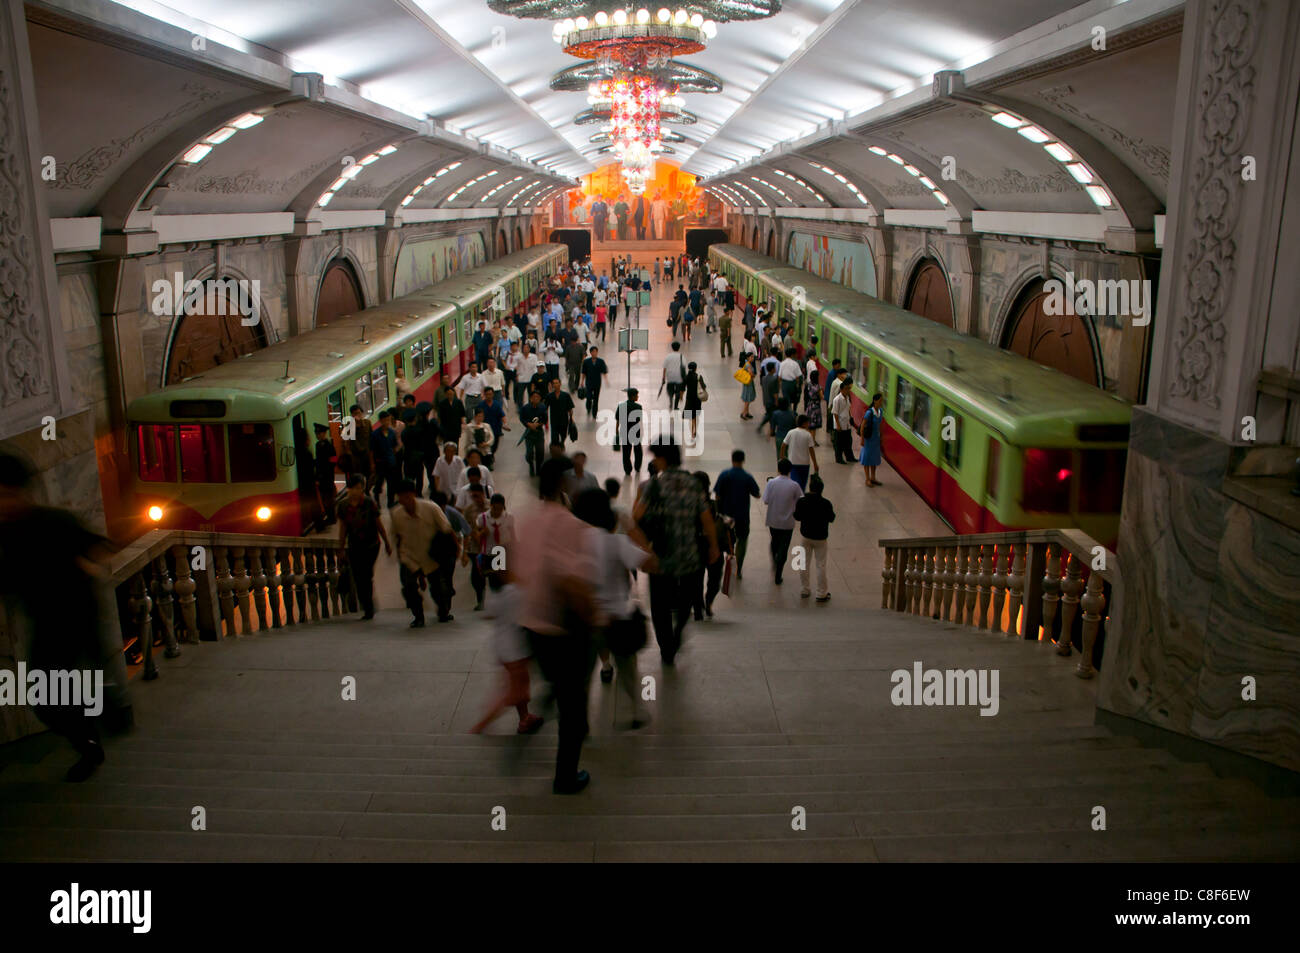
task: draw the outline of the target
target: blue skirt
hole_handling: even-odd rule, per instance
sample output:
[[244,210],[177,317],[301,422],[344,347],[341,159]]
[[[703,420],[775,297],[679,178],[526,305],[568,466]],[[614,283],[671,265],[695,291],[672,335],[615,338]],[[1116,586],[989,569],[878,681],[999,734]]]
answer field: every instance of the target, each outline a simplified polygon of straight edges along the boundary
[[753,402],[756,398],[756,390],[753,382],[751,378],[751,382],[742,386],[741,397],[742,402]]
[[881,465],[882,460],[881,447],[881,422],[878,418],[873,429],[873,435],[868,439],[863,441],[859,457],[859,463],[864,466],[870,466],[875,467]]

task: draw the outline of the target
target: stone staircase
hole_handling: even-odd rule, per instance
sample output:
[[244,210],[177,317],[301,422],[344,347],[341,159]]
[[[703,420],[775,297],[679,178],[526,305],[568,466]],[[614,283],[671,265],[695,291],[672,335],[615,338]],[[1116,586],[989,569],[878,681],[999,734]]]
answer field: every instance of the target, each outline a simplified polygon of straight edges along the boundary
[[[676,670],[661,671],[653,648],[641,656],[642,674],[655,678],[654,723],[637,733],[616,730],[628,716],[616,691],[592,678],[591,737],[582,757],[593,785],[575,798],[551,795],[555,724],[530,739],[516,737],[506,716],[486,736],[467,734],[495,677],[483,622],[464,612],[453,625],[411,632],[399,612],[381,612],[377,627],[347,618],[192,648],[164,664],[160,681],[134,686],[138,728],[109,743],[107,763],[90,782],[74,786],[58,780],[73,755],[51,739],[10,754],[0,773],[0,860],[801,860],[805,861],[1042,860],[1294,860],[1300,852],[1300,812],[1294,799],[1270,798],[1255,787],[1093,726],[1092,688],[1050,647],[879,610],[764,608],[757,597],[742,608],[723,608],[716,621],[691,625]],[[992,718],[971,707],[894,707],[889,674],[918,660],[928,668],[998,668],[1001,710]],[[339,699],[344,675],[356,677],[357,701]],[[190,829],[195,806],[206,809],[207,830]],[[1096,806],[1106,810],[1106,831],[1090,828]],[[492,829],[496,808],[505,808],[506,830]],[[806,830],[792,829],[795,809],[806,813]]]

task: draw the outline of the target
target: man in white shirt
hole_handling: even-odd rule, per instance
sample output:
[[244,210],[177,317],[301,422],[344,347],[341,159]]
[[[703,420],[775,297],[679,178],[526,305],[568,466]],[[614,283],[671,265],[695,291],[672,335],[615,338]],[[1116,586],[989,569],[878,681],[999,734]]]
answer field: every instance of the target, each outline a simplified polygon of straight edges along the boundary
[[845,379],[838,389],[830,405],[830,410],[834,432],[833,437],[836,462],[850,464],[856,462],[852,457],[852,421],[851,380]]
[[803,369],[793,355],[793,349],[789,349],[779,366],[778,373],[781,383],[782,396],[786,399],[792,412],[797,408]]
[[413,615],[412,628],[424,627],[423,591],[428,588],[438,610],[440,622],[451,621],[450,607],[451,595],[445,584],[444,568],[430,554],[430,547],[437,533],[452,533],[451,525],[441,508],[431,501],[418,498],[412,481],[402,480],[397,487],[398,505],[391,511],[403,596]]
[[715,295],[722,295],[727,290],[728,286],[727,279],[720,273],[718,273],[712,283],[713,290]]
[[490,472],[483,467],[477,466],[469,467],[465,468],[465,480],[460,486],[454,498],[454,506],[459,510],[464,511],[469,504],[471,499],[470,494],[474,488],[482,488],[485,494],[485,499],[490,499],[494,491],[493,487],[490,482]]
[[672,341],[670,354],[663,361],[663,374],[661,378],[661,385],[665,385],[669,395],[671,408],[676,410],[683,396],[685,369],[684,361],[680,352],[682,342]]
[[[486,370],[480,376],[482,387],[480,391],[480,397],[483,390],[490,388],[497,394],[502,394],[504,390],[504,374],[497,366],[495,358],[488,358]],[[472,415],[472,411],[467,407],[467,411]]]
[[434,489],[445,494],[449,500],[454,500],[463,482],[466,468],[464,462],[457,454],[457,447],[456,443],[449,441],[444,444],[444,453],[438,460],[433,469],[434,483]]
[[561,350],[558,342],[553,339],[545,343],[543,349],[544,361],[549,379],[558,380],[560,376],[560,364]]
[[456,392],[461,398],[464,404],[467,416],[472,419],[474,409],[481,400],[485,382],[479,372],[478,363],[471,363],[468,372],[456,387]]
[[792,464],[791,478],[798,484],[801,490],[806,489],[810,468],[815,472],[819,472],[808,415],[800,414],[796,422],[796,428],[788,432],[782,444],[781,455]]
[[792,466],[789,460],[782,458],[778,464],[779,476],[768,481],[761,501],[767,506],[766,521],[771,537],[771,555],[775,584],[781,584],[783,570],[795,526],[794,509],[803,492],[797,483],[789,476]]

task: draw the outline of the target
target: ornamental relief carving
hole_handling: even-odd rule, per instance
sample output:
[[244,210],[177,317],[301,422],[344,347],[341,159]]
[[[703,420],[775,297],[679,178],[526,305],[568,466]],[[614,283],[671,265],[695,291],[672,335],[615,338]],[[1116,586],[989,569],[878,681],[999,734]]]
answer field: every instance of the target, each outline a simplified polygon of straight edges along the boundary
[[1073,87],[1066,84],[1039,90],[1038,96],[1057,110],[1080,120],[1080,125],[1086,125],[1103,134],[1133,158],[1140,162],[1149,173],[1164,182],[1168,182],[1171,156],[1168,149],[1146,143],[1142,138],[1128,135],[1111,125],[1068,102],[1066,98],[1075,94]]
[[36,309],[41,281],[38,246],[30,239],[36,228],[32,196],[34,174],[24,153],[17,151],[23,139],[19,125],[21,119],[11,64],[14,60],[13,41],[5,18],[0,16],[0,361],[0,399],[6,408],[51,392],[46,329]]
[[1175,336],[1175,367],[1169,389],[1170,396],[1185,398],[1216,410],[1220,407],[1220,384],[1225,357],[1226,309],[1236,275],[1237,247],[1234,238],[1241,216],[1242,186],[1238,163],[1250,119],[1250,108],[1254,93],[1255,69],[1249,65],[1258,43],[1258,25],[1247,8],[1237,0],[1211,4],[1210,23],[1202,56],[1205,71],[1196,91],[1196,158],[1187,194],[1191,201],[1191,229],[1181,254],[1184,277],[1181,291],[1183,302]]
[[130,150],[163,131],[175,120],[188,117],[223,95],[220,91],[193,82],[182,84],[181,89],[187,96],[185,101],[124,137],[114,139],[105,144],[93,147],[68,163],[61,164],[57,178],[48,184],[50,188],[61,190],[88,190]]

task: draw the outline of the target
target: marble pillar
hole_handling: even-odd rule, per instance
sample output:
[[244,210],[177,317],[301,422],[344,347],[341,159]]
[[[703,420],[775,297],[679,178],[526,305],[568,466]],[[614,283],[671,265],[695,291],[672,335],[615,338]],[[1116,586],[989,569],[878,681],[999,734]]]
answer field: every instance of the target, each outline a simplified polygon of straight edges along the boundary
[[[1291,240],[1279,228],[1300,206],[1295,176],[1297,92],[1300,87],[1300,5],[1276,0],[1190,0],[1186,7],[1174,136],[1171,196],[1158,311],[1151,327],[1152,366],[1146,406],[1135,409],[1118,546],[1124,581],[1112,612],[1098,696],[1099,708],[1295,771],[1300,770],[1300,522],[1285,506],[1265,502],[1267,484],[1242,485],[1258,478],[1259,461],[1294,459],[1294,448],[1260,446],[1283,435],[1252,433],[1242,422],[1261,413],[1260,374],[1273,366],[1269,342],[1290,340],[1289,364],[1280,370],[1293,377],[1299,315],[1294,305],[1300,286],[1294,267],[1281,267]],[[1278,500],[1291,499],[1286,481],[1279,477]]]

